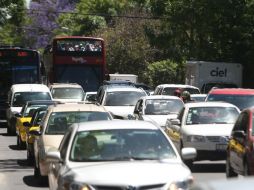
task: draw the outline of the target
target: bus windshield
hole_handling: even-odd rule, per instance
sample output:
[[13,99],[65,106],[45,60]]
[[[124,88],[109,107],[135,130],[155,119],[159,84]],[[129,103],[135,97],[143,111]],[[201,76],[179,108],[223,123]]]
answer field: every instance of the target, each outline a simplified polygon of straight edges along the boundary
[[100,85],[100,81],[104,80],[101,78],[102,68],[98,66],[97,67],[89,65],[70,65],[64,64],[62,65],[58,64],[60,65],[55,65],[55,78],[57,82],[62,83],[74,82],[79,84],[80,85],[87,91],[97,91]]

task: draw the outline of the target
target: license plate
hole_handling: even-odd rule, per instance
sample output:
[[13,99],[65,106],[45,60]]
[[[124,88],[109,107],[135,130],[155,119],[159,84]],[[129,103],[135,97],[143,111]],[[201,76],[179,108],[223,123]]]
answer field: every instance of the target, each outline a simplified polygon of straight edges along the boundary
[[220,151],[225,150],[227,149],[227,144],[216,144],[216,150],[220,150],[218,151],[222,150]]

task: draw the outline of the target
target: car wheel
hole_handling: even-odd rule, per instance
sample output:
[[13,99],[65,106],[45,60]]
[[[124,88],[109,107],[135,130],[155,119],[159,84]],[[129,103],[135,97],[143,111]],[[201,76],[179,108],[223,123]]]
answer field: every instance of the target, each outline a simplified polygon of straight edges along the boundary
[[244,176],[249,176],[249,171],[248,164],[245,160],[244,167]]
[[227,155],[226,164],[226,177],[229,178],[233,177],[237,177],[239,175],[235,172],[234,172],[230,164],[230,159]]
[[27,160],[29,165],[35,164],[34,163],[34,158],[28,149],[27,150]]
[[24,149],[26,148],[26,144],[23,142],[22,141],[20,136],[18,134],[17,137],[17,144],[18,148],[23,150]]

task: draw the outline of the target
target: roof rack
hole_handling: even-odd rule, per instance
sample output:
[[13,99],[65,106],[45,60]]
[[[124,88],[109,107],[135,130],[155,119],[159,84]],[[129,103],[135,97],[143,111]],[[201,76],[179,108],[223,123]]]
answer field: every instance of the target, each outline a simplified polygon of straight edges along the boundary
[[130,81],[120,80],[112,80],[108,81],[104,80],[103,83],[103,85],[123,85],[134,86],[134,83]]

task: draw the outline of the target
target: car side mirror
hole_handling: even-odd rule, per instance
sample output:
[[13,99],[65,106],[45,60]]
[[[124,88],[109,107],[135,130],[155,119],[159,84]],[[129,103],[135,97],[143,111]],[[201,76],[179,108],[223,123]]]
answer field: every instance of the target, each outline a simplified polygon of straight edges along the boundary
[[23,126],[27,127],[31,127],[31,126],[30,122],[26,122],[28,121],[24,122],[23,121]]
[[184,161],[185,160],[192,160],[196,158],[197,154],[197,152],[195,148],[187,147],[189,148],[182,148],[181,151],[181,155]]
[[52,163],[62,162],[61,155],[59,151],[57,150],[50,150],[46,152],[46,162],[54,162]]
[[237,130],[232,132],[232,136],[236,138],[245,138],[246,137],[246,133],[242,130]]
[[170,120],[171,124],[172,125],[180,125],[181,123],[179,119],[172,119]]
[[41,131],[35,130],[30,130],[29,132],[29,136],[30,135],[40,136],[41,135]]

